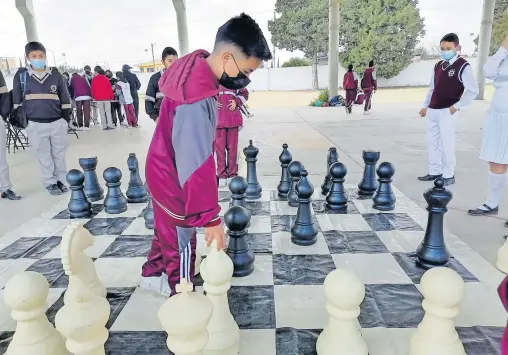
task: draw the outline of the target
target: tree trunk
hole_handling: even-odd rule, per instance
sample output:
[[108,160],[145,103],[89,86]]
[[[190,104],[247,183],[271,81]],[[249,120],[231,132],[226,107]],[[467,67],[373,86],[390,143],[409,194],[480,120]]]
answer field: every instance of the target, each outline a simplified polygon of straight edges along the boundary
[[312,86],[313,90],[319,90],[318,73],[318,62],[317,53],[315,53],[314,56],[313,60],[312,75]]

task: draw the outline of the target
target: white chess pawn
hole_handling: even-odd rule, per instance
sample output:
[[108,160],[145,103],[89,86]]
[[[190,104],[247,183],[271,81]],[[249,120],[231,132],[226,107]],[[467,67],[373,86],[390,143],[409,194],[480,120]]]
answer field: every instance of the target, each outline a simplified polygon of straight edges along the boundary
[[196,254],[195,263],[195,269],[194,276],[200,274],[200,270],[202,259],[201,253],[196,249],[195,256]]
[[368,348],[361,334],[359,324],[357,319],[360,313],[360,306],[365,296],[365,286],[354,272],[344,269],[337,269],[328,274],[325,280],[324,284],[326,300],[326,308],[330,316],[329,321],[318,338],[316,348],[318,355],[368,355]]
[[63,337],[53,326],[48,320],[45,314],[47,307],[47,299],[49,292],[49,286],[48,282],[44,276],[35,272],[23,272],[12,277],[7,283],[4,290],[4,300],[7,306],[12,309],[11,316],[18,323],[12,340],[7,350],[6,355],[69,355]]
[[65,272],[69,277],[69,284],[66,292],[64,296],[64,303],[67,303],[70,298],[75,298],[74,294],[80,291],[75,289],[73,277],[79,277],[89,290],[97,296],[105,298],[107,293],[106,289],[97,276],[95,266],[91,257],[84,252],[87,247],[94,245],[93,237],[89,231],[79,222],[73,222],[68,225],[63,234],[60,248],[61,252],[61,261]]
[[209,336],[206,328],[212,316],[213,308],[209,299],[202,294],[194,292],[192,283],[188,283],[186,279],[182,279],[180,284],[175,287],[178,294],[168,299],[161,307],[158,314],[162,327],[168,335],[167,340],[167,347],[176,355],[202,355],[204,348],[208,341]]
[[422,277],[420,286],[421,292],[424,297],[422,306],[425,311],[424,318],[411,338],[409,355],[466,355],[465,351],[456,331],[455,326],[455,319],[458,315],[460,311],[460,306],[465,297],[465,284],[460,275],[451,269],[443,267],[437,267],[427,271]]
[[80,293],[75,293],[57,313],[55,319],[55,323],[56,327],[66,339],[66,346],[69,351],[76,355],[105,355],[104,345],[108,338],[109,334],[106,326],[110,313],[110,306],[107,300],[92,293],[77,276],[74,280],[76,290]]
[[508,274],[508,238],[503,245],[498,251],[497,254],[497,260],[496,267],[501,271],[506,274]]
[[233,263],[230,257],[222,250],[218,251],[216,247],[217,243],[213,241],[207,258],[203,260],[201,267],[201,275],[204,281],[203,287],[213,306],[213,312],[212,317],[207,327],[209,334],[209,340],[204,350],[204,355],[237,355],[239,351],[240,335],[239,328],[230,311],[228,300],[227,293],[231,286],[231,281],[234,269]]

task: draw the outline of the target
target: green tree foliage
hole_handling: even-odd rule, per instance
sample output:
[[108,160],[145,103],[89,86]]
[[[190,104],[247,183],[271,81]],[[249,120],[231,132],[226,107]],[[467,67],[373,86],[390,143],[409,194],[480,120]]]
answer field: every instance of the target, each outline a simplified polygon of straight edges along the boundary
[[504,12],[502,16],[497,19],[493,26],[491,40],[491,45],[490,52],[491,54],[495,53],[500,46],[504,39],[508,34],[508,12]]
[[[507,27],[501,22],[506,22],[506,14],[508,10],[508,0],[496,0],[494,12],[494,20],[491,39],[490,50],[490,54],[493,54],[498,49],[499,45],[503,40],[499,41],[499,37],[502,29]],[[479,34],[474,40],[476,47],[475,51],[479,50],[478,49],[479,41]],[[508,34],[506,31],[502,38]]]
[[309,59],[296,57],[293,57],[291,58],[282,64],[282,67],[295,67],[310,66],[312,63]]
[[364,68],[371,59],[375,60],[378,75],[385,78],[394,77],[407,67],[420,37],[425,34],[424,25],[424,20],[420,15],[418,7],[418,0],[342,0],[341,4],[339,41],[340,45],[340,60],[343,67],[353,64],[355,68]]

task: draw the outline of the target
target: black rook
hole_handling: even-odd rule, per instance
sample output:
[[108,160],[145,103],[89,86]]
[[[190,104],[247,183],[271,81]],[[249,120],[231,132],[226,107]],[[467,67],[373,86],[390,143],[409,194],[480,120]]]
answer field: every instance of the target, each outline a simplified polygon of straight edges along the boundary
[[247,227],[250,222],[250,213],[244,208],[240,206],[233,206],[224,214],[224,222],[228,230],[228,234],[230,238],[229,244],[226,252],[233,262],[234,268],[233,277],[244,277],[250,275],[254,270],[254,263],[255,257],[253,252],[250,248],[246,239]]
[[71,197],[68,206],[70,218],[83,218],[90,217],[92,213],[92,204],[87,198],[84,192],[84,185],[85,178],[84,174],[80,171],[75,169],[71,169],[66,175],[66,179],[70,186],[71,192]]
[[85,179],[84,188],[84,194],[88,197],[89,201],[93,202],[101,200],[104,198],[104,189],[100,186],[96,172],[96,169],[98,161],[97,157],[93,157],[91,158],[80,158],[79,163],[84,172]]
[[332,164],[338,162],[338,158],[339,159],[337,150],[335,147],[331,147],[328,152],[327,157],[327,163],[325,180],[321,186],[321,194],[325,196],[328,194],[332,185],[332,181],[330,173],[330,168]]
[[262,189],[258,181],[256,168],[257,156],[259,152],[258,148],[254,146],[252,140],[249,141],[249,146],[243,149],[244,154],[246,158],[247,166],[247,179],[248,187],[246,193],[246,200],[255,200],[261,198]]
[[291,240],[295,245],[308,246],[315,244],[317,240],[318,229],[312,218],[311,208],[310,205],[312,196],[314,192],[314,188],[307,178],[308,174],[306,170],[302,170],[301,173],[301,178],[296,187],[299,203],[295,222],[291,229]]
[[416,253],[417,257],[417,265],[426,269],[434,267],[444,266],[448,263],[450,255],[445,245],[443,228],[444,226],[444,215],[447,211],[447,206],[454,196],[450,191],[444,188],[445,183],[443,178],[439,178],[434,181],[434,187],[425,191],[424,197],[428,204],[427,211],[429,212],[427,226],[423,241],[417,249]]
[[362,180],[358,185],[358,194],[365,196],[372,196],[375,192],[378,186],[378,183],[376,179],[376,165],[380,157],[380,152],[372,150],[364,150],[362,154],[365,166]]
[[288,171],[288,167],[292,160],[292,154],[287,150],[288,146],[285,142],[283,145],[283,150],[279,157],[279,162],[280,160],[282,170],[281,174],[281,178],[280,182],[277,187],[278,192],[278,196],[283,198],[287,197],[291,187],[291,182],[290,177]]

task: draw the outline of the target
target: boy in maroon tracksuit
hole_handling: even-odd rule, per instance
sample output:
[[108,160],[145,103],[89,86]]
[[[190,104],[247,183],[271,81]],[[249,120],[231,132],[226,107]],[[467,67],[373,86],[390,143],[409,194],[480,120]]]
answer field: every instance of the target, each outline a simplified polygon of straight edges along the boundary
[[374,67],[374,61],[369,61],[369,67],[364,71],[363,78],[361,81],[361,86],[365,96],[365,101],[364,114],[369,114],[372,106],[371,100],[372,98],[372,93],[377,90],[377,78],[376,73]]
[[250,83],[249,75],[261,65],[262,61],[272,59],[269,46],[258,24],[245,13],[231,19],[219,28],[212,54],[202,50],[198,50],[179,59],[160,78],[159,87],[164,96],[158,121],[147,156],[146,167],[146,179],[153,201],[155,232],[147,261],[143,266],[139,286],[166,295],[175,294],[175,286],[183,279],[193,282],[197,227],[203,227],[208,246],[215,240],[219,249],[225,248],[224,230],[219,214],[218,194],[213,147],[217,123],[217,96],[219,92],[219,84],[230,90],[240,90]]
[[345,107],[346,113],[351,114],[352,112],[352,108],[356,99],[358,91],[358,76],[353,70],[353,66],[351,63],[348,67],[348,70],[344,76],[343,83],[343,87],[346,92],[346,102]]
[[215,149],[217,164],[217,175],[219,179],[219,187],[227,187],[228,179],[235,177],[238,172],[237,154],[238,152],[238,136],[240,128],[243,126],[243,119],[240,108],[248,99],[248,90],[244,88],[239,90],[230,90],[220,85],[218,100],[218,119],[217,130],[215,140]]

